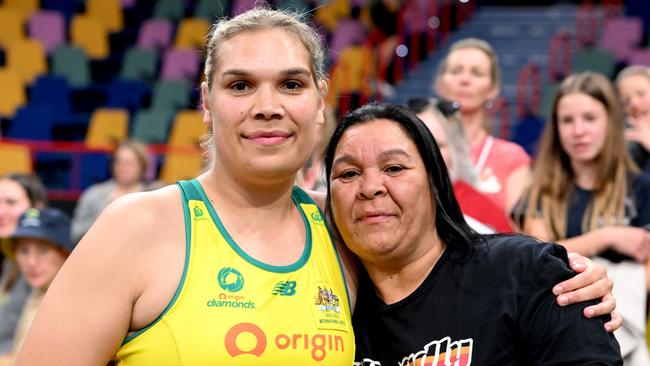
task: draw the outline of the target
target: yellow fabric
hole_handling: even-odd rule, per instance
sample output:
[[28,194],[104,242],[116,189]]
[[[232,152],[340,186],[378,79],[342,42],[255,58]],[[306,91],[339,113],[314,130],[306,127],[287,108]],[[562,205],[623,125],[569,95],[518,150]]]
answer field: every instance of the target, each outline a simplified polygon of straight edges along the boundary
[[125,343],[116,355],[117,365],[334,365],[352,365],[354,353],[354,338],[351,325],[349,302],[340,265],[327,228],[317,206],[301,190],[296,189],[293,196],[306,221],[307,239],[303,256],[294,264],[282,267],[266,265],[246,255],[230,238],[219,222],[214,211],[201,190],[198,199],[187,200],[186,223],[189,227],[191,242],[183,280],[175,298],[159,320],[143,332]]

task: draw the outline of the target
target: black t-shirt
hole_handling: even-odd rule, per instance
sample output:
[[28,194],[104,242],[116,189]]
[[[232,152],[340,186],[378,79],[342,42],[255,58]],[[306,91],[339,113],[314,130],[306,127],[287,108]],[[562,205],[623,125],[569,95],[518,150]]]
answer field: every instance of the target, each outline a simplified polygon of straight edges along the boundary
[[[650,223],[650,176],[645,174],[637,175],[628,174],[628,194],[626,199],[623,222],[617,224],[622,225],[640,227],[648,226]],[[575,185],[567,203],[568,208],[566,232],[566,238],[572,238],[583,234],[582,225],[583,218],[593,195],[592,191],[582,189]],[[608,249],[598,255],[614,262],[619,262],[623,260],[635,260],[630,257],[610,249]]]
[[[554,285],[574,275],[569,268],[564,248],[555,244],[542,244],[527,236],[488,236],[488,245],[480,245],[469,260],[457,261],[458,251],[449,246],[420,287],[406,298],[394,304],[387,305],[377,297],[368,278],[362,279],[353,321],[357,346],[355,365],[422,365],[528,365],[621,365],[619,346],[614,337],[604,330],[605,317],[587,320],[582,314],[585,303],[563,307],[558,306],[551,290]],[[420,363],[425,356],[426,362]]]

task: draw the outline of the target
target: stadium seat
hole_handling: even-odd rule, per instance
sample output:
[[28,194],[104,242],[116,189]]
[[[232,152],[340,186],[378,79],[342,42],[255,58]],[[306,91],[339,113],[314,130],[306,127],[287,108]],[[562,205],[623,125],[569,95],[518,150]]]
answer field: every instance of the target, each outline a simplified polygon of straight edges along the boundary
[[609,77],[612,77],[616,66],[616,62],[613,54],[609,50],[595,49],[590,49],[586,48],[581,50],[576,54],[574,62],[574,72],[578,72],[591,71],[601,73]]
[[183,0],[157,0],[154,6],[152,18],[157,19],[168,19],[174,21],[179,21],[183,16],[184,11],[184,7]]
[[63,77],[49,74],[45,74],[37,78],[31,90],[30,105],[37,105],[46,107],[55,117],[55,121],[68,121],[71,117],[72,113],[70,95],[70,89],[67,82]]
[[199,0],[195,10],[194,16],[199,17],[205,19],[209,22],[213,22],[217,19],[224,17],[228,15],[229,5],[229,0]]
[[9,137],[17,139],[43,140],[47,141],[53,139],[52,133],[52,129],[54,122],[53,115],[47,107],[38,105],[25,105],[17,110],[12,122],[8,135]]
[[130,113],[134,113],[142,107],[145,98],[148,93],[148,87],[144,82],[135,80],[129,80],[115,79],[108,87],[108,98],[106,106],[112,108],[123,108],[128,109]]
[[74,88],[82,88],[88,86],[91,80],[90,73],[90,68],[89,61],[84,52],[81,48],[70,45],[61,45],[54,50],[51,61],[52,61],[51,69],[53,74],[64,77],[70,86]]
[[131,47],[125,53],[120,73],[120,77],[125,80],[139,80],[148,82],[152,82],[156,79],[158,67],[158,53],[156,49],[150,48]]
[[199,147],[201,138],[206,134],[207,130],[206,126],[203,122],[203,113],[196,110],[185,110],[177,113],[172,125],[172,127],[167,144],[172,147]]
[[65,22],[65,18],[60,12],[49,10],[42,10],[33,13],[28,22],[28,33],[30,37],[39,40],[43,45],[45,50],[48,55],[57,47],[65,42],[66,38]]
[[30,148],[28,146],[19,144],[0,142],[0,176],[10,173],[33,173],[33,166]]
[[643,29],[643,25],[640,18],[628,17],[609,18],[605,23],[599,44],[599,48],[609,50],[615,57],[617,61],[627,61],[630,52],[639,45],[642,37]]
[[168,133],[173,117],[173,110],[167,109],[142,109],[135,114],[131,133],[130,137],[141,141],[148,144],[163,144],[167,142]]
[[88,15],[78,15],[73,18],[70,28],[71,43],[82,48],[87,56],[92,59],[105,59],[110,54],[109,46],[109,42],[107,30],[103,22],[100,20]]
[[190,179],[199,175],[201,172],[203,165],[203,160],[201,151],[191,152],[175,152],[168,152],[162,165],[160,176],[161,180],[168,183],[173,183],[179,180],[183,180]]
[[148,19],[143,22],[139,30],[137,44],[138,48],[151,48],[166,49],[171,43],[173,27],[172,23],[168,20],[164,19]]
[[186,80],[193,83],[195,82],[199,69],[199,65],[201,58],[199,51],[192,49],[171,49],[166,52],[163,60],[161,76],[161,80]]
[[23,23],[21,20],[20,14],[16,9],[5,7],[0,7],[0,47],[7,47],[12,42],[24,38]]
[[188,82],[184,80],[170,80],[166,81],[160,81],[155,84],[151,101],[151,108],[156,109],[167,109],[178,110],[187,107],[189,100],[188,100],[190,91]]
[[23,39],[12,43],[7,50],[7,67],[15,71],[25,84],[31,84],[36,77],[47,71],[47,62],[44,50],[42,45],[39,41],[32,39]]
[[4,6],[13,9],[17,11],[20,17],[21,22],[25,22],[37,9],[38,11],[39,4],[38,0],[4,0]]
[[16,72],[6,68],[2,68],[0,71],[0,96],[0,116],[7,118],[12,118],[16,112],[16,110],[26,102],[26,95],[23,82]]
[[199,18],[182,19],[178,27],[175,42],[175,47],[181,49],[201,49],[205,43],[205,39],[209,26],[209,24],[207,20]]
[[117,0],[86,0],[86,14],[102,21],[106,28],[110,32],[118,32],[122,30],[124,26],[122,4]]
[[112,148],[120,141],[124,140],[128,134],[128,119],[129,117],[127,109],[120,109],[98,108],[93,113],[90,119],[88,130],[85,141],[86,146],[94,148]]

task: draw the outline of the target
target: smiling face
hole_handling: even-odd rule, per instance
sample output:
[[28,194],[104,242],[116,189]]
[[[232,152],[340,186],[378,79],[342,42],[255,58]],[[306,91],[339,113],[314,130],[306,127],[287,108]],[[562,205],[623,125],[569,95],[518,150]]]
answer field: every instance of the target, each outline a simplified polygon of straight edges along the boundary
[[488,55],[482,50],[472,47],[464,47],[453,50],[447,57],[444,68],[437,82],[437,90],[441,97],[447,100],[460,102],[460,113],[470,113],[482,109],[487,101],[497,97],[499,90],[498,83],[493,78],[492,63]]
[[383,119],[353,125],[343,133],[334,153],[330,182],[333,218],[346,245],[365,262],[396,264],[417,256],[428,247],[425,243],[434,243],[437,239],[435,227],[435,214],[427,172],[416,146],[396,122]]
[[584,93],[575,92],[563,96],[558,100],[557,109],[557,127],[561,146],[574,164],[588,164],[592,163],[596,160],[603,149],[607,133],[608,115],[604,105],[596,99]]
[[212,87],[209,91],[206,83],[202,84],[204,119],[206,123],[212,123],[215,139],[216,152],[215,167],[250,181],[264,180],[268,182],[275,180],[291,181],[312,152],[316,140],[318,128],[323,122],[324,101],[315,83],[310,64],[310,55],[297,37],[279,28],[271,28],[258,31],[250,31],[237,34],[220,45],[213,77]]
[[48,287],[65,261],[67,256],[53,244],[43,240],[31,238],[18,238],[15,251],[16,258],[16,262],[23,276],[30,286],[37,289],[43,289]]
[[633,74],[623,78],[623,79],[618,82],[618,88],[622,99],[626,114],[630,116],[632,120],[645,119],[650,118],[650,79],[647,75]]

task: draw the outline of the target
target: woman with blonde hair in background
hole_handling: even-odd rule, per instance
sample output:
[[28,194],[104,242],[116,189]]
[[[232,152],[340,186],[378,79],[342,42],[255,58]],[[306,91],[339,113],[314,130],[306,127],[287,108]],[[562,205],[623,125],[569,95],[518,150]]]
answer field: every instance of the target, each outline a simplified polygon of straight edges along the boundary
[[497,55],[492,47],[485,41],[474,38],[466,38],[454,43],[446,56],[439,65],[434,86],[438,95],[446,100],[459,103],[459,111],[466,139],[469,145],[471,158],[478,175],[476,188],[488,197],[508,215],[528,183],[530,176],[530,158],[521,146],[516,144],[490,135],[491,121],[488,112],[493,100],[499,95],[501,72]]
[[544,130],[530,188],[518,209],[524,232],[548,240],[557,241],[569,250],[587,256],[593,256],[595,261],[605,264],[614,282],[614,293],[618,301],[618,309],[624,320],[624,324],[616,333],[627,365],[650,365],[645,342],[646,293],[647,273],[645,265],[650,257],[650,234],[647,230],[650,220],[650,177],[638,172],[625,147],[622,113],[614,87],[606,77],[600,74],[586,72],[573,75],[563,81],[554,99],[551,119]]

